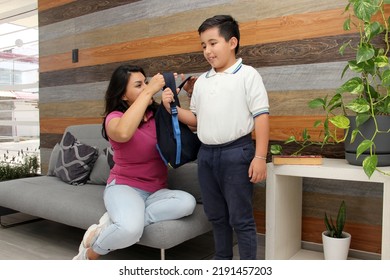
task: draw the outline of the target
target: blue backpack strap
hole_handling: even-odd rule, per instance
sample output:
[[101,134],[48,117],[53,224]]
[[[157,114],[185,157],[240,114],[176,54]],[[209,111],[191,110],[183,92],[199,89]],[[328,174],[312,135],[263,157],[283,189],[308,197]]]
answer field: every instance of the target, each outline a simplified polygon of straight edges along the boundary
[[163,74],[165,81],[166,86],[164,88],[169,87],[172,91],[174,95],[174,101],[170,103],[171,109],[171,113],[173,129],[174,137],[176,140],[176,159],[175,164],[179,164],[181,159],[181,133],[179,124],[177,106],[180,106],[176,91],[176,86],[175,79],[173,73],[163,73]]

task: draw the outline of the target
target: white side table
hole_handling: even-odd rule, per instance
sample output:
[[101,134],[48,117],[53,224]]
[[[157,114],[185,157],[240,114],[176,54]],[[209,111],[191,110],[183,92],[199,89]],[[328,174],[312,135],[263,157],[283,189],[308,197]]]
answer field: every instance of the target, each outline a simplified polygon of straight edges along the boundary
[[[375,171],[370,180],[366,175],[361,167],[350,165],[343,159],[324,159],[323,165],[274,165],[271,163],[267,163],[266,204],[266,232],[265,257],[267,260],[280,259],[290,259],[302,253],[301,244],[302,202],[302,177],[342,180],[355,181],[374,182],[383,183],[383,200],[382,233],[381,258],[386,260],[390,259],[390,177]],[[390,173],[390,167],[380,168]],[[305,255],[310,259],[310,253]]]

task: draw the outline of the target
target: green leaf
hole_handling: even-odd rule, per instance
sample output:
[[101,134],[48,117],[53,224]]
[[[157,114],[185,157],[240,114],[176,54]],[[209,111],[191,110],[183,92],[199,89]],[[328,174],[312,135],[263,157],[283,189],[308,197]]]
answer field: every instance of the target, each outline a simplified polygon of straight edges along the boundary
[[[346,42],[343,44],[342,45],[339,49],[339,51],[340,55],[344,55],[345,50],[349,45],[351,41],[351,40],[347,42]],[[350,19],[347,19],[344,24],[345,25],[348,20],[348,24],[350,24]],[[344,26],[344,30],[348,30],[350,29],[350,26],[348,26],[349,29],[345,29],[345,28]]]
[[362,98],[359,98],[352,101],[348,104],[347,103],[346,107],[354,112],[359,113],[365,113],[369,111],[370,110],[370,106],[367,100],[366,100]]
[[358,145],[357,150],[356,158],[357,158],[367,150],[371,148],[373,146],[374,142],[370,140],[366,139],[364,140]]
[[370,73],[371,75],[375,75],[375,71],[376,71],[374,59],[369,59],[371,60],[368,60],[364,62],[360,63],[360,64],[363,69],[363,71]]
[[386,99],[383,102],[379,107],[378,105],[378,111],[384,114],[390,115],[390,96],[388,91]]
[[345,72],[349,69],[349,65],[347,64],[344,68],[341,75],[341,80],[344,76]]
[[378,159],[377,155],[371,155],[373,156],[368,156],[364,159],[362,164],[363,168],[364,171],[366,175],[370,178],[375,170],[377,166],[378,160]]
[[302,137],[304,141],[309,140],[311,137],[308,132],[306,128],[305,127],[302,133]]
[[353,5],[355,14],[358,18],[364,21],[370,21],[371,17],[378,12],[379,8],[379,2],[382,0],[355,0],[354,2],[353,0]]
[[367,38],[367,40],[371,40],[374,37],[382,32],[384,28],[383,27],[380,23],[375,21],[375,22],[370,23],[366,23],[365,26],[365,34]]
[[342,98],[341,94],[337,93],[338,94],[335,94],[329,102],[327,106],[328,108],[331,107],[333,108],[331,109],[337,108],[335,107],[340,107],[342,102],[341,103]]
[[309,108],[315,109],[316,108],[320,107],[325,108],[325,100],[321,98],[317,98],[312,100],[308,103]]
[[369,85],[368,89],[367,90],[367,94],[368,92],[370,96],[375,99],[376,97],[377,99],[380,95],[375,89],[372,85]]
[[348,62],[349,69],[350,69],[355,72],[359,73],[363,71],[364,69],[364,64],[360,63],[359,65],[356,60],[352,60]]
[[296,140],[295,136],[290,136],[284,143],[286,144],[294,142],[296,142]]
[[336,221],[336,232],[337,238],[341,238],[344,227],[344,226],[346,219],[346,208],[345,201],[342,201],[342,202],[339,209]]
[[381,68],[384,67],[388,66],[389,62],[388,57],[384,55],[376,57],[374,61],[377,66]]
[[389,69],[385,70],[382,74],[382,83],[384,87],[390,87],[390,70]]
[[282,153],[282,149],[281,145],[274,144],[276,145],[271,145],[270,151],[272,153],[270,154],[277,155]]
[[317,127],[321,125],[322,121],[320,120],[316,120],[313,125],[313,127]]
[[359,47],[357,52],[356,55],[356,60],[358,64],[369,60],[375,56],[375,51],[373,47],[371,45],[367,44],[364,44]]
[[364,89],[364,85],[362,79],[358,77],[353,77],[355,78],[352,78],[346,82],[340,87],[337,89],[337,93],[341,94],[345,92],[347,92],[353,94],[358,94],[362,93]]
[[329,121],[335,126],[341,129],[346,129],[350,127],[350,121],[346,116],[342,115],[336,115],[336,116],[329,118]]
[[357,129],[354,129],[351,133],[351,138],[350,143],[353,143],[355,141],[357,134],[358,136],[359,130],[360,129],[355,128]]
[[329,233],[332,231],[332,228],[329,221],[326,212],[324,216],[324,221],[326,228]]
[[349,31],[351,29],[350,24],[351,24],[351,20],[352,19],[348,18],[344,21],[343,28],[345,31]]
[[356,126],[359,127],[369,119],[371,118],[371,115],[366,113],[362,113],[364,114],[358,114],[356,117]]

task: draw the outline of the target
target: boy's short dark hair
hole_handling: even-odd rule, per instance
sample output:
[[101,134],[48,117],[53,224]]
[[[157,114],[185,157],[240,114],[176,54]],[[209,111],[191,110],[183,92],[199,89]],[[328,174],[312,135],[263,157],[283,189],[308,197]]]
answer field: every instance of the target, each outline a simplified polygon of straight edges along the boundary
[[235,54],[237,54],[239,49],[240,34],[239,27],[237,22],[232,16],[228,15],[216,15],[212,17],[207,19],[202,23],[198,29],[198,31],[199,35],[205,31],[211,28],[218,27],[220,35],[227,41],[229,41],[232,37],[236,37],[238,42],[237,41],[237,46],[235,49]]

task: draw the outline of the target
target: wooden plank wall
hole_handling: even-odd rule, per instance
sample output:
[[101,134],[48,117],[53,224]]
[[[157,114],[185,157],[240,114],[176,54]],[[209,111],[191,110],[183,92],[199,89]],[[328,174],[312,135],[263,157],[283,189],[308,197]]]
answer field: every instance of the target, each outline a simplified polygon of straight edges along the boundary
[[[332,93],[342,82],[340,75],[345,63],[352,55],[347,52],[343,58],[338,53],[339,45],[348,40],[357,40],[356,34],[343,32],[342,25],[344,20],[343,9],[347,1],[335,0],[294,0],[274,1],[260,0],[170,1],[148,0],[39,0],[40,72],[40,114],[42,169],[46,170],[51,149],[59,140],[66,126],[74,124],[100,123],[103,110],[103,96],[111,73],[119,64],[126,63],[137,64],[143,67],[150,76],[157,72],[170,71],[197,75],[208,70],[209,66],[204,60],[196,30],[203,20],[216,14],[231,14],[239,21],[241,32],[241,49],[239,55],[246,63],[256,68],[262,76],[269,94],[271,119],[271,143],[279,143],[292,133],[297,134],[305,127],[312,127],[313,121],[321,117],[321,112],[308,109],[307,102],[313,98]],[[352,235],[352,248],[371,252],[380,253],[382,211],[381,207],[382,191],[381,186],[370,184],[357,184],[318,180],[305,180],[303,215],[303,240],[320,243],[321,233],[324,229],[322,221],[324,211],[335,214],[342,199],[347,201],[348,220],[347,229]],[[255,197],[255,213],[259,233],[265,233],[265,184],[258,184]],[[332,146],[327,151],[328,156],[343,157],[342,147]],[[72,49],[79,49],[79,63],[72,63]],[[182,103],[189,104],[183,95]]]

